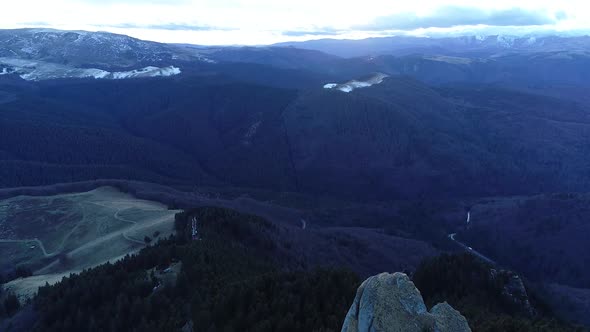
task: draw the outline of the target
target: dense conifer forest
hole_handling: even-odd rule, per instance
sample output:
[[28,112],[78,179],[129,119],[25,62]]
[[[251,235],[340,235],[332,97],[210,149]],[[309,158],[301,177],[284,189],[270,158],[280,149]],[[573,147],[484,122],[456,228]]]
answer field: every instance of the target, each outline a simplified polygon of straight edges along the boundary
[[[172,331],[192,327],[196,331],[339,331],[361,281],[355,273],[344,269],[313,268],[309,269],[294,268],[273,258],[275,247],[269,236],[276,226],[261,218],[226,209],[205,207],[178,213],[175,220],[176,235],[148,246],[139,253],[112,264],[108,263],[65,278],[59,283],[42,287],[31,303],[38,316],[34,331]],[[412,276],[429,307],[438,302],[447,301],[466,316],[473,331],[579,331],[555,319],[542,302],[530,295],[538,314],[529,317],[503,297],[500,283],[489,278],[491,268],[468,255],[444,255],[423,262]],[[0,314],[7,316],[13,314],[19,307],[15,297],[8,296],[0,308]],[[197,220],[198,229],[197,236],[192,237],[192,219]]]
[[[338,331],[359,283],[358,277],[350,271],[341,270],[286,271],[237,240],[234,235],[242,234],[247,241],[256,241],[257,229],[270,225],[262,219],[218,208],[205,208],[177,215],[178,235],[142,250],[140,254],[112,264],[107,264],[67,278],[57,285],[42,287],[33,304],[41,316],[36,331],[173,331],[192,324],[197,331]],[[166,276],[165,272],[148,272],[163,271],[176,264],[183,265],[174,283],[166,285],[156,274]],[[200,238],[193,241],[186,229],[186,219],[198,214]]]
[[514,303],[511,298],[506,296],[504,288],[507,277],[498,273],[498,277],[493,277],[496,270],[469,254],[452,255],[444,254],[437,257],[425,260],[414,273],[413,280],[416,286],[421,292],[428,307],[445,300],[466,317],[473,331],[486,332],[505,332],[578,331],[586,331],[582,328],[576,328],[556,319],[543,302],[530,287],[527,287],[528,297],[535,311],[532,315],[525,312],[522,306]]

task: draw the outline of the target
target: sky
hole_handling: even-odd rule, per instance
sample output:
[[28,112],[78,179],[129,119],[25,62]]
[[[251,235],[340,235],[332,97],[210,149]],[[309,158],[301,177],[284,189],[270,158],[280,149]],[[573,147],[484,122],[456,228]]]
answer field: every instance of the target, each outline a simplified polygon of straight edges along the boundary
[[351,39],[408,34],[421,36],[513,34],[517,35],[537,33],[590,34],[590,0],[502,0],[484,1],[462,0],[415,0],[411,1],[373,0],[163,0],[2,0],[0,4],[1,15],[0,28],[23,28],[28,27],[115,32],[143,39],[162,42],[210,45],[256,45],[324,38],[346,38]]

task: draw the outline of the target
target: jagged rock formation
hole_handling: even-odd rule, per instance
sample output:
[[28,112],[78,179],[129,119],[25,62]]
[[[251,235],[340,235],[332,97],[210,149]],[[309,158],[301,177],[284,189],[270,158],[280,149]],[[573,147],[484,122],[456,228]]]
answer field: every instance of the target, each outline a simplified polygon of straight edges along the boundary
[[428,331],[447,332],[454,332],[471,331],[465,318],[445,302],[435,306],[428,312],[420,293],[406,274],[397,272],[393,274],[383,273],[371,277],[364,281],[358,289],[353,303],[347,314],[341,332],[387,332],[391,331],[418,332]]
[[536,315],[536,311],[530,302],[526,289],[522,280],[519,275],[511,271],[491,269],[490,274],[491,280],[500,285],[502,296],[517,309],[526,315],[532,317]]

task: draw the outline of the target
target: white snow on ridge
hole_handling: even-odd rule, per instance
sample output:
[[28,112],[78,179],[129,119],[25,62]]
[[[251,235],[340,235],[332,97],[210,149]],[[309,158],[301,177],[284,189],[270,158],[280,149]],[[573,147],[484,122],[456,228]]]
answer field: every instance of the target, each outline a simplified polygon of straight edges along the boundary
[[242,143],[246,145],[250,145],[252,140],[252,138],[257,132],[262,122],[261,121],[257,121],[250,126],[247,131],[244,135]]
[[[172,66],[162,67],[157,67],[151,66],[140,69],[130,70],[132,71],[111,72],[94,68],[77,68],[64,65],[47,62],[26,60],[11,58],[0,58],[0,65],[7,65],[13,68],[12,72],[17,74],[23,79],[31,81],[66,78],[84,78],[107,79],[123,79],[153,77],[167,77],[177,75],[181,73],[180,68]],[[11,73],[5,67],[0,75]]]
[[497,38],[497,43],[502,46],[507,48],[511,48],[513,46],[516,39],[516,37],[512,36],[498,35]]
[[352,80],[342,84],[334,83],[329,83],[324,85],[324,89],[336,89],[343,92],[348,93],[358,88],[364,88],[369,87],[373,85],[382,83],[383,81],[388,75],[381,73],[377,73],[366,80],[361,81],[357,80]]
[[[181,73],[180,68],[172,66],[164,67],[162,68],[151,66],[145,68],[129,71],[119,72],[115,72],[111,73],[113,79],[124,79],[128,78],[149,77],[165,77],[177,75]],[[106,79],[107,78],[112,78],[107,75]]]
[[458,64],[467,65],[473,63],[474,60],[469,58],[465,58],[452,56],[425,56],[424,59],[435,61],[444,62],[454,64]]

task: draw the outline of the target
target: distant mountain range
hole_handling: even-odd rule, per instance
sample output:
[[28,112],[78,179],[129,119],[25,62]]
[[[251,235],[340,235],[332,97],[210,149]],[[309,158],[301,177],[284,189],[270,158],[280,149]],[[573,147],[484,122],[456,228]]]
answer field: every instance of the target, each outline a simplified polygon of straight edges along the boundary
[[382,55],[394,55],[399,56],[416,54],[427,55],[436,55],[445,54],[449,55],[468,54],[475,56],[482,56],[503,55],[513,53],[558,52],[562,51],[577,52],[590,52],[590,36],[571,37],[551,36],[538,36],[522,37],[502,35],[494,35],[492,36],[468,36],[435,38],[402,36],[394,37],[371,38],[360,40],[349,40],[327,39],[313,40],[301,42],[289,42],[276,44],[273,46],[288,46],[305,49],[315,50],[343,57],[356,57]]
[[[145,41],[122,35],[102,32],[68,31],[45,29],[20,29],[16,30],[0,30],[0,75],[18,73],[25,77],[37,79],[72,77],[92,77],[99,78],[112,77],[103,71],[123,73],[148,67],[157,69],[196,63],[250,63],[292,70],[304,70],[322,74],[326,78],[349,79],[375,72],[408,75],[430,83],[467,82],[487,83],[520,81],[525,83],[554,81],[560,83],[586,84],[590,65],[590,37],[568,37],[550,36],[528,37],[496,36],[470,36],[446,38],[390,37],[355,40],[343,40],[329,39],[292,43],[285,43],[262,47],[212,47],[178,44],[167,44]],[[121,74],[120,78],[138,76]],[[160,76],[159,73],[139,76]],[[176,72],[164,69],[168,75]]]
[[[509,43],[513,49],[562,43],[566,49],[558,51],[477,57],[472,54],[454,55],[365,56],[347,59],[317,51],[285,47],[199,47],[153,43],[115,34],[31,29],[0,31],[0,107],[13,110],[1,122],[4,147],[0,145],[0,158],[20,169],[54,170],[25,177],[12,174],[13,166],[5,167],[4,186],[40,184],[98,176],[133,177],[133,168],[142,168],[134,174],[144,180],[202,182],[295,191],[351,194],[356,197],[471,195],[530,193],[565,190],[584,190],[590,183],[585,155],[590,118],[583,105],[589,100],[584,90],[590,76],[590,58],[583,52],[570,50],[570,44],[588,47],[583,38],[548,38],[531,41],[516,38]],[[406,38],[398,45],[396,38],[382,39],[396,46],[437,43],[450,48],[457,43],[473,47],[506,47],[507,40],[496,38],[460,38],[441,40]],[[127,84],[99,83],[99,78],[132,80]],[[36,154],[39,139],[49,143],[54,135],[55,142]],[[112,151],[112,153],[81,158],[85,151]],[[49,83],[24,85],[22,79]],[[157,76],[172,78],[161,80],[136,80]],[[154,156],[172,154],[165,162]],[[176,158],[180,161],[169,167],[163,166]],[[109,139],[120,135],[117,146]],[[65,126],[73,126],[67,133],[59,130]],[[83,177],[77,167],[86,166]],[[199,172],[188,171],[193,164]],[[89,135],[88,127],[98,132]],[[145,153],[153,157],[147,163]],[[372,39],[356,43],[376,42]]]

